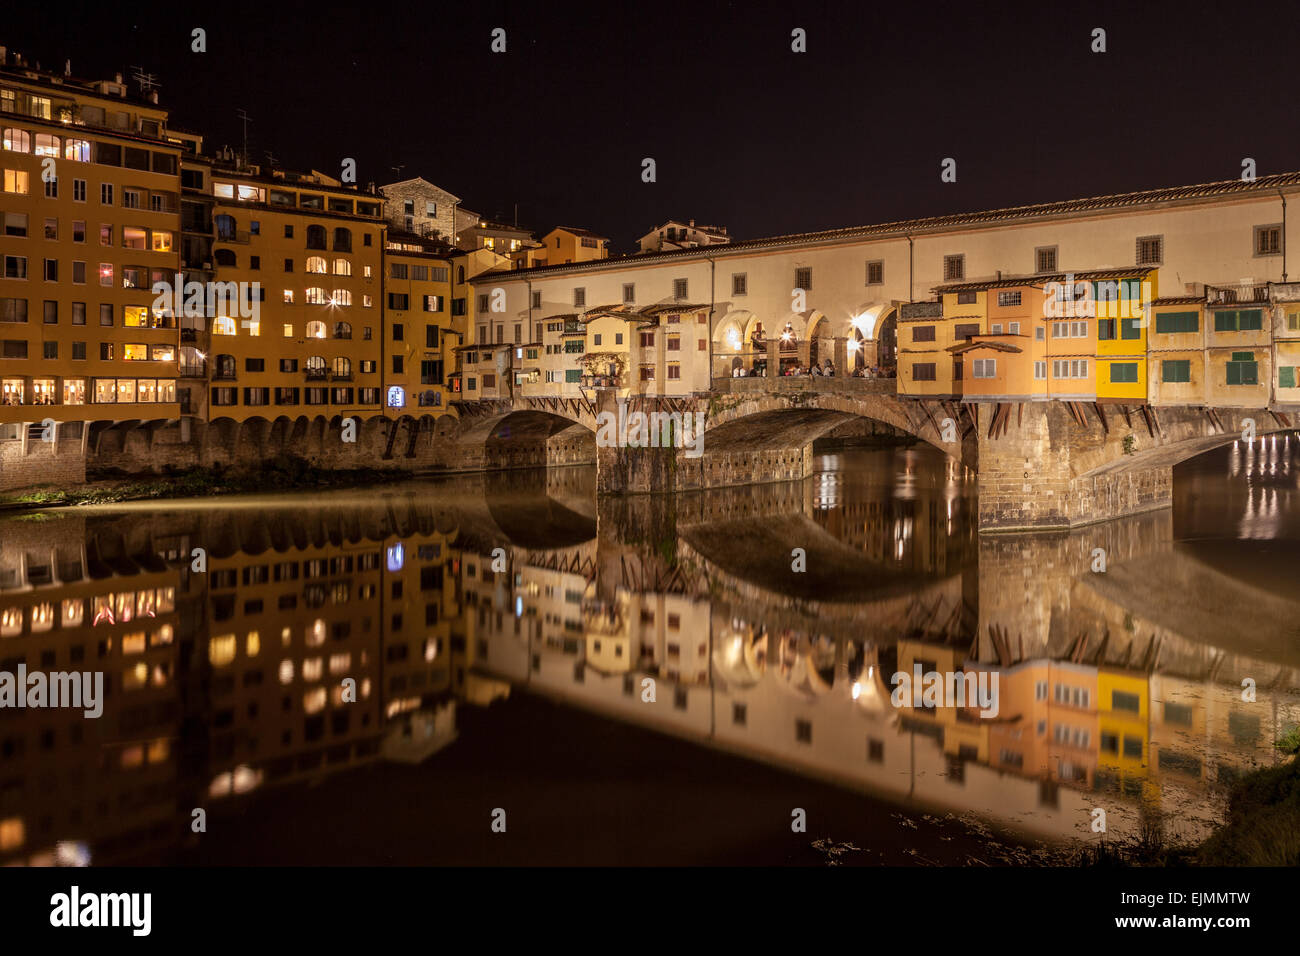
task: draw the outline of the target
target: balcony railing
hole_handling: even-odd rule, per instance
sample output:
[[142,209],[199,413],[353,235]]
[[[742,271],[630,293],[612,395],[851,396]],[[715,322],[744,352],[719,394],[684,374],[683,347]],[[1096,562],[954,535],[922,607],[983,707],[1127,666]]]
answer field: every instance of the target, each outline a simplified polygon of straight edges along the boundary
[[307,368],[305,371],[305,378],[309,381],[324,381],[328,379],[328,370],[324,369]]
[[1269,287],[1267,282],[1261,283],[1241,284],[1234,286],[1206,286],[1207,302],[1211,305],[1244,304],[1267,304],[1269,300]]
[[216,237],[216,241],[225,243],[246,244],[250,243],[250,233],[246,230],[218,230]]
[[207,374],[207,367],[206,362],[181,362],[179,375],[182,377],[192,377],[205,378]]
[[900,319],[943,318],[943,305],[941,300],[934,302],[922,302],[906,303],[900,306],[899,315]]

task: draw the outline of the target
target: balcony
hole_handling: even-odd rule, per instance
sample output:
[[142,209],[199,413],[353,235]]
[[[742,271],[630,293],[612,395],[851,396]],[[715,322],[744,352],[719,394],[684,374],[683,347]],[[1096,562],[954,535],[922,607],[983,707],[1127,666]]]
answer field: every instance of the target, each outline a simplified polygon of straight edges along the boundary
[[307,368],[304,372],[306,381],[327,381],[330,373],[325,369]]
[[180,329],[180,339],[182,343],[192,343],[197,341],[197,330],[193,329]]
[[212,381],[217,382],[233,382],[237,380],[237,376],[235,372],[231,370],[217,370],[212,377]]
[[1252,283],[1233,286],[1206,286],[1207,304],[1212,305],[1247,304],[1269,304],[1269,284],[1265,282]]
[[179,376],[187,378],[206,378],[207,372],[207,366],[206,362],[182,362],[180,366]]
[[598,388],[620,388],[625,387],[624,377],[620,376],[602,375],[583,375],[579,378],[581,387]]
[[246,230],[218,230],[216,237],[216,242],[239,244],[249,244],[250,240],[250,233]]

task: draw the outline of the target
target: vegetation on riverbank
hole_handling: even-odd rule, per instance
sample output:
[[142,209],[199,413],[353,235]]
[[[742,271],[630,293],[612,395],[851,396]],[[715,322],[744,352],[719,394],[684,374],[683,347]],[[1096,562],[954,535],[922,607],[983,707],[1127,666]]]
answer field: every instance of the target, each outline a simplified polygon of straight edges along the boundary
[[1300,748],[1300,730],[1293,730],[1276,744],[1279,750],[1292,756],[1283,763],[1243,774],[1228,786],[1226,818],[1222,826],[1198,846],[1169,839],[1161,815],[1155,814],[1145,821],[1138,836],[1126,842],[1100,841],[1083,848],[1068,862],[1081,866],[1300,866],[1300,761],[1294,756]]
[[0,498],[0,505],[8,509],[57,506],[97,505],[139,500],[202,497],[216,495],[278,492],[309,489],[351,487],[412,479],[412,472],[394,468],[324,469],[299,458],[283,457],[264,461],[258,467],[233,469],[222,465],[171,470],[157,476],[140,477],[109,471],[88,476],[88,485],[72,488],[42,486]]

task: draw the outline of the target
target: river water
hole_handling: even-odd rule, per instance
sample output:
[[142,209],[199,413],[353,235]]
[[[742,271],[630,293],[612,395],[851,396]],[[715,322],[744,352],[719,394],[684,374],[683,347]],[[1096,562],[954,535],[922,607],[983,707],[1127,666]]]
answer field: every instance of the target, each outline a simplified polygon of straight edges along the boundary
[[[596,499],[592,469],[521,472],[339,492],[273,494],[55,511],[0,521],[0,672],[103,672],[102,717],[72,709],[0,708],[0,863],[595,864],[857,863],[985,864],[1046,862],[1092,840],[1099,809],[1113,841],[1157,829],[1172,841],[1200,841],[1220,818],[1225,783],[1276,758],[1273,742],[1300,722],[1300,608],[1291,570],[1300,558],[1299,441],[1285,436],[1205,454],[1176,469],[1174,508],[1065,534],[978,536],[974,478],[928,447],[836,449],[819,455],[819,473],[806,481],[664,497]],[[961,706],[894,706],[894,673],[996,674],[996,715]]]

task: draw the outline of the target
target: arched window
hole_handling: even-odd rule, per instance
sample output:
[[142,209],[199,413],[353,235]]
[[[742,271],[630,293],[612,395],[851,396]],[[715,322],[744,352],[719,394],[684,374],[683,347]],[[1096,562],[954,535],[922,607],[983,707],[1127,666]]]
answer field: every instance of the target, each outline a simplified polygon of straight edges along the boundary
[[3,148],[10,151],[27,153],[31,152],[31,134],[21,129],[6,128],[3,133]]
[[327,304],[327,297],[324,289],[319,287],[311,287],[306,289],[305,296],[306,303],[322,305]]
[[326,260],[322,257],[314,256],[309,256],[306,261],[306,272],[317,274],[325,274],[327,270]]
[[321,356],[309,356],[305,363],[305,370],[306,374],[309,379],[317,379],[324,378],[326,374],[326,364],[325,359]]
[[219,241],[233,241],[236,236],[236,227],[234,217],[227,214],[219,214],[214,217],[214,223]]
[[232,335],[236,335],[236,327],[233,318],[221,316],[213,320],[212,332],[215,334]]
[[35,155],[45,157],[59,158],[59,142],[58,137],[50,134],[37,134],[35,138]]
[[235,379],[237,366],[235,356],[227,354],[220,354],[216,356],[216,362],[215,377],[221,379]]
[[458,269],[458,283],[465,283],[465,270],[463,266],[459,266]]
[[214,253],[214,259],[217,266],[234,267],[237,265],[237,255],[233,250],[225,249],[217,249]]
[[317,320],[308,322],[306,328],[306,336],[310,338],[318,338],[322,339],[326,337],[326,328],[323,322]]
[[349,260],[342,258],[335,258],[333,262],[333,272],[335,275],[352,276],[352,269]]
[[335,323],[334,330],[334,338],[339,339],[352,339],[352,327],[348,322],[340,322]]
[[347,228],[341,227],[336,227],[334,231],[334,251],[347,252],[352,252],[351,233]]
[[334,289],[331,295],[332,303],[337,306],[350,306],[353,304],[351,291],[346,289]]
[[318,225],[309,225],[307,229],[306,242],[307,249],[319,249],[324,250],[326,247],[326,232],[325,227]]
[[65,139],[64,144],[63,151],[65,159],[80,162],[90,163],[90,145],[88,141],[75,139]]
[[351,364],[349,359],[345,357],[335,357],[333,364],[333,372],[336,377],[351,377]]

